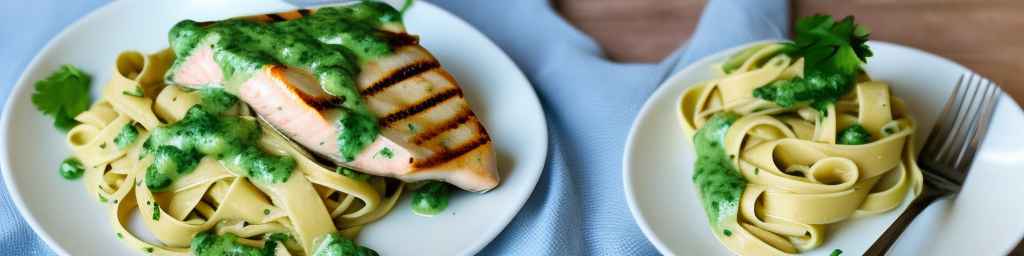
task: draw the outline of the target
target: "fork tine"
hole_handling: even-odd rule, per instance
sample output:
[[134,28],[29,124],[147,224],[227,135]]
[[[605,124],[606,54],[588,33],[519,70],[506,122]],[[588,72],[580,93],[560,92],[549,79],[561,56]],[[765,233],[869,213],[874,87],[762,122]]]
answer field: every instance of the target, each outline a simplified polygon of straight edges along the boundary
[[965,108],[961,111],[950,113],[956,116],[952,130],[946,133],[942,133],[947,135],[936,158],[944,165],[948,166],[952,166],[956,160],[959,154],[959,150],[966,139],[969,126],[974,122],[973,118],[977,117],[976,113],[980,108],[980,103],[979,96],[982,89],[980,85],[984,82],[980,77],[972,73],[971,78],[966,90],[970,93],[965,103],[960,105]]
[[979,146],[987,131],[989,124],[994,113],[995,108],[1002,94],[1000,87],[990,81],[987,81],[988,89],[984,98],[982,110],[978,114],[979,118],[974,125],[973,133],[970,134],[970,138],[963,147],[960,159],[958,159],[954,169],[964,172],[970,167]]
[[963,99],[961,89],[966,87],[962,85],[965,83],[965,75],[962,74],[958,79],[956,84],[945,104],[939,118],[935,123],[932,130],[929,135],[923,148],[923,152],[920,153],[919,156],[932,156],[936,154],[941,145],[937,144],[943,140],[938,138],[939,134],[948,134],[945,132],[939,132],[946,130],[948,133],[949,128],[955,119],[955,115],[948,114],[955,107],[959,110],[960,101]]
[[962,80],[960,80],[953,95],[950,96],[949,108],[945,109],[940,120],[936,122],[936,127],[932,134],[938,136],[932,139],[933,144],[931,150],[933,151],[930,155],[935,159],[940,159],[939,157],[943,151],[947,148],[948,140],[948,135],[955,130],[966,100],[970,97],[970,92],[974,79],[974,75],[969,73],[964,75]]

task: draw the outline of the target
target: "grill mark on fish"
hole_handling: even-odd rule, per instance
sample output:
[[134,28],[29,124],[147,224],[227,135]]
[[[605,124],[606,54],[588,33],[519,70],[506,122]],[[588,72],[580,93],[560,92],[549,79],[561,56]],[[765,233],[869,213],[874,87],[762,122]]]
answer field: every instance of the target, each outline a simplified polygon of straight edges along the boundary
[[388,44],[394,48],[397,48],[402,46],[413,45],[419,45],[419,37],[417,36],[411,35],[407,33],[397,33],[385,31],[380,32],[385,34],[382,37],[388,41]]
[[366,89],[359,93],[365,97],[371,97],[377,93],[382,91],[393,85],[434,69],[439,68],[440,64],[435,60],[429,60],[431,61],[418,62],[407,65],[390,73],[371,85]]
[[481,133],[478,137],[468,143],[459,146],[451,150],[441,152],[437,153],[430,157],[413,163],[413,168],[429,168],[449,161],[457,158],[476,149],[477,148],[487,144],[490,142],[490,137],[485,133]]
[[476,116],[473,113],[467,109],[462,109],[455,117],[448,120],[441,124],[416,135],[410,140],[417,145],[424,145],[422,144],[450,130],[456,129],[461,125],[469,121]]
[[453,88],[438,94],[436,94],[418,103],[404,109],[392,113],[385,116],[379,120],[379,125],[385,128],[396,122],[413,115],[417,114],[435,106],[449,99],[457,96],[461,97],[463,92],[458,88]]
[[286,67],[276,65],[270,68],[271,75],[281,81],[284,86],[290,91],[296,95],[307,105],[319,111],[324,109],[337,107],[341,105],[341,98],[335,97],[334,96],[318,97],[304,93],[302,90],[296,88],[289,83],[283,73]]

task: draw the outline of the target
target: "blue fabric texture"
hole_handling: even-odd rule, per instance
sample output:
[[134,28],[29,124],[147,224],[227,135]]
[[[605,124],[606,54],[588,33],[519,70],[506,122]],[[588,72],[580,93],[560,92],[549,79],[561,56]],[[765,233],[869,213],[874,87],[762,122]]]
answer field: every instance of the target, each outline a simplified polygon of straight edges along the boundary
[[[660,63],[616,63],[605,58],[598,44],[562,19],[553,9],[548,0],[484,1],[475,0],[431,0],[472,24],[505,50],[527,75],[541,99],[550,129],[548,161],[540,181],[528,202],[502,234],[482,251],[481,255],[652,255],[658,253],[639,230],[627,208],[621,181],[622,151],[630,125],[645,100],[667,76],[703,56],[751,41],[786,38],[789,20],[788,0],[714,0],[709,2],[690,41]],[[2,10],[19,10],[6,13],[0,21],[0,35],[9,39],[0,41],[0,103],[4,102],[24,67],[50,38],[79,17],[102,5],[104,0],[74,1],[43,0],[39,1],[2,1]],[[0,250],[10,255],[53,255],[16,212],[7,192],[0,193]],[[290,0],[299,5],[323,0]]]

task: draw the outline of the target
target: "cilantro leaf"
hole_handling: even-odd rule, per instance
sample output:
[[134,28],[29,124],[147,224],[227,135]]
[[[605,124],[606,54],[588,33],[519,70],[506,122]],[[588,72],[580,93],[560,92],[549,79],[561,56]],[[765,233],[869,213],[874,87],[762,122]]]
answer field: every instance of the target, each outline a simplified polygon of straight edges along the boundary
[[60,130],[66,132],[79,122],[73,119],[80,113],[88,109],[90,102],[89,90],[91,79],[89,75],[71,65],[65,65],[45,79],[37,81],[35,85],[35,91],[31,99],[36,108],[44,114],[54,118],[54,126]]
[[776,81],[756,89],[752,96],[774,102],[781,107],[789,107],[801,103],[834,101],[852,89],[857,75],[861,70],[861,64],[873,54],[866,43],[869,39],[870,31],[865,27],[856,24],[853,17],[849,16],[837,22],[829,15],[816,15],[800,19],[795,26],[795,40],[785,45],[785,53],[795,58],[804,58],[804,76],[786,80]]

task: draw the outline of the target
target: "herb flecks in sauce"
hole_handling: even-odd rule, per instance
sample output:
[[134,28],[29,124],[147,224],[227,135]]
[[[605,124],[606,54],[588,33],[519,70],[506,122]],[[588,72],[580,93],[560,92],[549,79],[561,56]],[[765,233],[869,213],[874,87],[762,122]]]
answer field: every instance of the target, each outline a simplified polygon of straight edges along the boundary
[[69,180],[74,180],[79,178],[84,174],[85,169],[83,165],[77,158],[71,157],[63,160],[59,167],[59,173],[64,179]]
[[238,98],[233,96],[222,89],[216,88],[203,88],[198,91],[200,96],[201,101],[200,106],[210,113],[221,113],[235,106],[238,102]]
[[132,144],[137,138],[139,134],[137,130],[133,124],[130,123],[125,125],[115,138],[113,140],[118,149],[123,149]]
[[270,64],[280,64],[293,68],[305,70],[317,78],[324,91],[339,98],[340,106],[345,115],[339,121],[338,149],[346,161],[352,161],[364,147],[373,142],[379,132],[376,119],[363,101],[356,85],[356,79],[360,71],[359,64],[393,53],[391,41],[398,37],[409,37],[391,32],[403,26],[401,13],[386,3],[365,1],[354,5],[335,7],[325,7],[306,17],[292,20],[268,23],[236,19],[205,25],[189,20],[178,22],[169,33],[170,41],[177,58],[167,78],[173,81],[173,75],[177,69],[195,49],[210,47],[213,51],[213,57],[223,71],[226,91],[237,93],[239,84]]
[[390,148],[386,147],[380,149],[377,154],[378,155],[387,159],[391,159],[394,157],[394,153]]
[[261,134],[256,121],[250,118],[222,115],[210,112],[205,109],[224,109],[218,102],[211,103],[204,100],[202,104],[191,108],[183,119],[176,123],[155,129],[143,146],[145,154],[153,154],[155,158],[153,164],[147,168],[145,183],[150,189],[158,191],[167,187],[179,176],[192,172],[203,156],[215,157],[225,164],[239,168],[252,180],[268,184],[283,182],[287,180],[296,164],[292,157],[272,155],[264,152],[255,145]]
[[429,181],[413,192],[412,199],[412,209],[414,213],[426,216],[433,216],[438,214],[446,209],[448,205],[448,200],[452,189],[450,184],[438,181]]
[[704,208],[712,225],[716,229],[721,229],[719,222],[724,218],[737,214],[740,197],[747,183],[728,157],[723,144],[725,135],[732,124],[739,117],[731,113],[720,113],[715,115],[697,131],[693,139],[697,154],[697,158],[695,166],[695,172],[692,178],[700,193]]
[[358,245],[354,241],[344,237],[336,233],[332,233],[324,236],[312,255],[317,256],[377,256],[379,254],[373,250],[363,246]]

